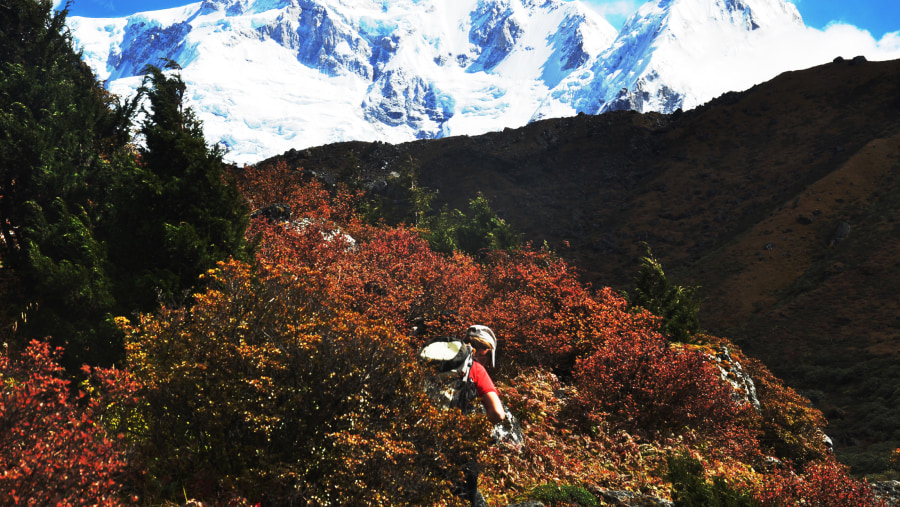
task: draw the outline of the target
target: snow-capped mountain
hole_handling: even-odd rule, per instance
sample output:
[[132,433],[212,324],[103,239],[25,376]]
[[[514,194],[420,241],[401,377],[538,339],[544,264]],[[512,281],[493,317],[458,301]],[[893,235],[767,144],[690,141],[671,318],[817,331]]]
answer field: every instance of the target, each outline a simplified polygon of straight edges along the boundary
[[[521,126],[534,119],[622,109],[668,112],[701,104],[727,91],[744,89],[784,71],[822,64],[837,56],[856,56],[855,49],[836,48],[806,29],[795,7],[784,0],[651,0],[634,13],[618,33],[608,22],[577,0],[206,0],[176,8],[108,19],[70,17],[68,23],[85,59],[113,92],[129,96],[140,83],[140,72],[146,64],[162,65],[164,57],[180,64],[189,92],[188,101],[203,122],[207,140],[226,146],[228,161],[252,163],[284,151],[348,140],[399,142],[452,135],[474,134]],[[816,52],[804,49],[814,43]]]
[[472,134],[524,125],[547,93],[573,70],[595,59],[617,35],[613,26],[579,3],[556,0],[262,0],[207,0],[182,7],[112,19],[70,18],[68,23],[86,60],[112,91],[127,96],[140,83],[140,72],[147,63],[161,65],[161,57],[177,61],[188,86],[190,103],[203,121],[207,138],[224,144],[232,161],[253,162],[286,150],[353,139],[398,142],[456,134]]
[[643,5],[628,19],[615,40],[589,67],[571,75],[551,91],[535,118],[563,115],[569,112],[601,113],[610,110],[630,109],[640,111],[672,112],[677,109],[694,107],[725,91],[743,89],[759,81],[761,69],[750,69],[750,80],[743,79],[748,72],[735,73],[727,64],[729,60],[739,65],[742,51],[767,37],[783,35],[805,29],[801,17],[795,6],[782,0],[654,0]]

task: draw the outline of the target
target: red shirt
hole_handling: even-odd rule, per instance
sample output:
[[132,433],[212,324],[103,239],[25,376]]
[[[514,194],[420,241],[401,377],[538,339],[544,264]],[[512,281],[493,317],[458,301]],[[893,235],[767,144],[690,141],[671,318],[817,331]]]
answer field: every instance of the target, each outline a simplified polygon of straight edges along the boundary
[[483,365],[476,361],[474,361],[470,370],[470,377],[474,382],[478,396],[483,397],[486,393],[493,392],[500,394]]

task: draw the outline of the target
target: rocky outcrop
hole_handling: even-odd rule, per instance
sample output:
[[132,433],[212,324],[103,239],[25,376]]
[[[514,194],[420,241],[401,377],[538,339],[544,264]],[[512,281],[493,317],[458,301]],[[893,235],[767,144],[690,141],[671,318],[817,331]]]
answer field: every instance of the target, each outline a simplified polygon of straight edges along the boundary
[[647,84],[655,80],[656,76],[648,76],[647,78],[643,78],[636,83],[633,90],[623,87],[615,97],[602,105],[598,113],[604,113],[609,111],[632,110],[641,112],[660,111],[667,113],[672,113],[681,107],[684,99],[682,94],[665,85],[655,88]]
[[254,218],[263,218],[271,222],[281,223],[290,221],[292,212],[291,205],[284,203],[275,204],[269,205],[254,211],[250,214],[251,219]]
[[672,507],[674,503],[668,500],[632,491],[608,490],[600,490],[595,493],[602,502],[602,505],[640,507]]
[[453,101],[439,92],[432,83],[426,82],[421,76],[410,76],[403,68],[385,71],[372,86],[362,106],[366,119],[371,122],[379,122],[391,126],[407,125],[415,130],[417,139],[435,137],[440,133],[442,125],[453,115]]
[[[675,505],[672,501],[665,499],[632,491],[618,490],[610,490],[599,488],[591,488],[590,492],[600,501],[600,505],[612,506],[645,507],[671,507]],[[505,507],[545,507],[545,504],[536,500],[530,500],[519,503],[509,504]]]
[[890,480],[888,481],[871,482],[870,486],[878,499],[884,501],[887,506],[900,506],[900,481],[894,480]]
[[370,61],[372,53],[371,44],[335,15],[324,5],[319,2],[307,0],[285,9],[275,21],[257,28],[257,32],[262,39],[270,39],[295,52],[298,61],[309,67],[314,68],[330,76],[335,76],[345,72],[353,73],[370,80],[375,72]]
[[147,64],[162,66],[160,60],[172,58],[174,55],[189,52],[186,39],[192,28],[188,22],[177,23],[165,27],[155,21],[138,18],[128,23],[125,27],[122,41],[116,49],[111,50],[107,63],[108,67],[112,69],[110,79],[140,75]]
[[720,372],[721,378],[730,384],[734,389],[734,396],[736,400],[741,403],[749,403],[755,410],[760,411],[760,404],[753,379],[744,370],[739,362],[732,358],[728,347],[722,346],[718,348],[713,356],[708,356],[715,360],[715,365]]
[[477,48],[480,53],[473,64],[469,68],[469,72],[490,71],[505,58],[509,55],[518,40],[524,33],[520,23],[514,16],[508,0],[498,2],[492,2],[482,1],[476,10],[471,13],[471,19],[472,27],[469,32],[469,41]]
[[833,247],[845,239],[849,235],[850,231],[850,224],[841,220],[837,225],[830,239],[829,246]]

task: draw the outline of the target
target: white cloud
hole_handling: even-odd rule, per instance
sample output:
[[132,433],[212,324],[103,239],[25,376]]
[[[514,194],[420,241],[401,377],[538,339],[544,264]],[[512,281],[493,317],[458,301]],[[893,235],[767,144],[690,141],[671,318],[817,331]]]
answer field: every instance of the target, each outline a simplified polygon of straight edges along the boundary
[[878,43],[878,47],[886,53],[895,55],[889,59],[897,58],[900,53],[900,31],[886,33]]
[[798,33],[795,41],[787,40],[792,46],[793,52],[799,55],[805,53],[816,55],[821,59],[832,59],[838,56],[850,58],[861,55],[870,60],[879,61],[896,59],[900,58],[900,32],[886,33],[881,40],[876,40],[868,31],[849,24],[831,23],[823,30],[810,28]]
[[802,70],[828,63],[839,57],[849,60],[857,56],[863,56],[870,61],[880,61],[900,59],[900,32],[889,33],[880,40],[875,40],[869,32],[847,24],[833,24],[823,30],[805,27],[759,33],[752,39],[724,41],[715,51],[705,51],[702,58],[687,53],[678,55],[671,63],[671,67],[680,71],[669,78],[680,81],[680,86],[691,91],[696,104],[685,104],[687,109],[707,101],[727,90],[744,90],[758,83],[767,81],[786,71]]

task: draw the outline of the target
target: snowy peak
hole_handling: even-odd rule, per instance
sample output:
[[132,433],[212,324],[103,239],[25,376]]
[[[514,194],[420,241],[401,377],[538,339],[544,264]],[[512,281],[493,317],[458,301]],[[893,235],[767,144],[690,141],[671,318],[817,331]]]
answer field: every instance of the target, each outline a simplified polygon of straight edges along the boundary
[[[488,117],[513,119],[512,123],[498,128],[525,124],[540,97],[548,88],[557,84],[567,72],[595,57],[615,36],[615,30],[605,21],[592,18],[589,13],[578,6],[554,0],[539,2],[527,0],[480,0],[471,3],[460,2],[449,8],[439,2],[381,19],[373,15],[362,19],[366,32],[377,34],[373,41],[378,49],[374,59],[375,73],[362,104],[365,119],[372,123],[393,127],[410,126],[416,139],[471,132],[469,125],[472,119]],[[456,81],[466,81],[477,88],[466,94],[454,93],[447,85]],[[512,92],[527,95],[519,105],[510,102]],[[443,22],[424,30],[435,17]],[[521,91],[511,91],[510,87],[521,87],[526,83]]]
[[[86,60],[114,93],[129,95],[139,86],[141,70],[148,64],[161,65],[164,58],[179,63],[190,93],[188,100],[204,124],[207,138],[225,146],[230,161],[251,163],[288,150],[349,140],[399,142],[452,135],[471,135],[520,126],[536,119],[623,109],[666,112],[698,106],[727,91],[742,90],[785,71],[819,65],[841,54],[821,38],[811,39],[796,8],[785,0],[652,0],[642,5],[618,32],[603,18],[577,0],[205,0],[180,7],[112,19],[69,18],[69,25]],[[801,36],[816,42],[816,51],[793,50],[793,55],[784,55]]]
[[611,45],[591,63],[589,71],[573,74],[554,88],[535,114],[534,119],[584,112],[594,114],[612,110],[628,109],[640,111],[672,112],[682,107],[693,107],[724,91],[718,82],[705,89],[700,76],[719,75],[716,71],[709,72],[708,64],[737,55],[742,48],[752,46],[761,33],[803,29],[802,19],[794,6],[782,0],[654,0],[644,4],[628,19]]
[[574,70],[596,58],[616,36],[615,28],[578,2],[555,0],[236,0],[205,0],[182,7],[143,13],[120,19],[70,18],[69,23],[86,59],[115,93],[128,94],[139,84],[138,76],[147,64],[160,65],[163,58],[179,63],[192,95],[189,100],[206,126],[207,136],[224,144],[233,160],[251,162],[288,149],[354,139],[395,142],[459,134],[471,134],[524,125],[549,90]]
[[671,32],[683,33],[690,32],[692,26],[701,26],[710,24],[721,25],[729,25],[739,30],[748,31],[788,24],[802,24],[802,20],[795,6],[782,0],[661,0],[654,3],[647,3],[638,13],[639,17],[642,11],[661,11],[667,14],[666,25]]

